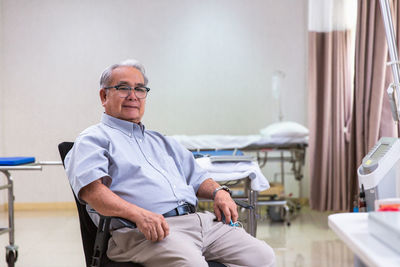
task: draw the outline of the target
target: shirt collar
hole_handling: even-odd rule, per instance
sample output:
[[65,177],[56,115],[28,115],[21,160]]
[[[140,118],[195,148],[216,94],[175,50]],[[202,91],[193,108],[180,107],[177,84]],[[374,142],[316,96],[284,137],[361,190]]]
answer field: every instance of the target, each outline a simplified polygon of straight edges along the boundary
[[144,137],[145,126],[141,123],[139,123],[139,124],[116,118],[105,113],[102,114],[101,122],[106,125],[112,128],[120,130],[122,132],[130,137],[136,132],[140,132]]

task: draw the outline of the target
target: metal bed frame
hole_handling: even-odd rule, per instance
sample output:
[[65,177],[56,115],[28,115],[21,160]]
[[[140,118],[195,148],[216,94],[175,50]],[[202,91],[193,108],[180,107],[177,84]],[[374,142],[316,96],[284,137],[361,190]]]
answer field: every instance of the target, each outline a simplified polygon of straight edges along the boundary
[[[282,185],[284,186],[285,178],[285,168],[284,163],[287,162],[291,164],[291,170],[293,173],[296,180],[299,181],[303,178],[303,167],[305,163],[305,155],[308,144],[304,142],[300,143],[275,144],[261,145],[252,145],[238,149],[239,148],[225,148],[220,150],[233,150],[233,155],[235,155],[239,150],[243,152],[256,152],[256,159],[261,169],[269,162],[280,162],[280,168]],[[274,199],[259,201],[258,198],[258,193],[250,189],[250,179],[247,179],[248,181],[245,186],[245,194],[244,199],[248,201],[256,207],[259,206],[281,206],[284,214],[283,219],[286,224],[290,225],[291,221],[290,210],[295,204],[285,199],[274,200]],[[255,210],[249,212],[248,219],[249,225],[247,231],[255,237],[256,231],[256,223],[257,215]],[[200,149],[190,150],[192,151],[199,152],[209,150],[218,151],[219,149],[202,148]],[[279,152],[280,156],[270,156],[271,152]],[[285,155],[285,152],[289,152],[289,155]]]
[[0,186],[0,190],[7,190],[8,196],[8,227],[0,227],[0,234],[9,234],[9,243],[6,247],[6,261],[9,267],[14,267],[16,262],[18,258],[18,246],[15,245],[15,235],[14,212],[14,202],[15,198],[14,193],[14,181],[11,175],[10,171],[41,171],[43,165],[62,165],[62,163],[57,161],[48,161],[44,162],[39,162],[30,164],[26,164],[11,166],[0,166],[0,172],[6,176],[7,182],[6,184]]
[[[291,170],[294,174],[296,180],[300,181],[303,177],[303,168],[305,161],[305,156],[306,148],[308,147],[308,143],[290,143],[286,144],[275,144],[263,146],[251,146],[240,149],[245,152],[257,152],[257,160],[261,169],[263,167],[270,161],[277,162],[277,161],[281,163],[281,172],[282,182],[284,185],[284,162],[288,162],[292,164]],[[268,153],[271,152],[276,152],[276,151],[280,152],[280,156],[269,156]],[[283,152],[289,152],[291,156],[285,156]]]
[[[256,152],[258,161],[260,168],[264,167],[269,162],[279,162],[280,164],[281,182],[284,187],[285,181],[285,168],[284,163],[287,162],[291,164],[291,170],[296,180],[300,182],[303,177],[303,167],[305,163],[305,155],[308,144],[306,143],[290,143],[286,144],[273,144],[266,146],[251,146],[240,149],[245,152]],[[296,211],[299,207],[290,200],[284,199],[286,198],[276,200],[272,198],[268,200],[256,200],[256,206],[278,206],[282,207],[281,216],[284,222],[289,226],[291,223],[291,216],[290,211]],[[279,152],[280,156],[271,156],[269,152]],[[285,155],[285,152],[289,152],[289,156]]]
[[[245,201],[253,208],[248,209],[247,214],[247,219],[245,227],[245,230],[251,235],[255,237],[256,235],[257,225],[256,208],[257,192],[251,189],[251,179],[247,176],[244,180],[245,185],[244,196],[233,196],[233,199],[238,200]],[[222,184],[225,184],[229,186],[233,186],[232,182],[227,181],[229,182],[222,182]],[[235,181],[236,183],[240,183],[242,179],[240,179]]]

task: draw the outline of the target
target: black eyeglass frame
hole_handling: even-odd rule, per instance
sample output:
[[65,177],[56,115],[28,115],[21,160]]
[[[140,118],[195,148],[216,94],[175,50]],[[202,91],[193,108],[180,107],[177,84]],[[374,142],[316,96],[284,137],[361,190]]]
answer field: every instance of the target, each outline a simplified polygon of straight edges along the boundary
[[[150,90],[150,88],[145,86],[140,86],[132,87],[124,85],[116,85],[118,86],[105,87],[103,88],[107,90],[115,88],[117,91],[122,89],[119,88],[129,88],[129,92],[127,96],[125,97],[127,97],[131,94],[132,90],[133,90],[136,97],[140,99],[144,99],[146,98],[148,93]],[[145,91],[146,95],[143,97],[142,98],[137,96],[136,94],[136,90],[140,88],[141,89],[145,89]]]

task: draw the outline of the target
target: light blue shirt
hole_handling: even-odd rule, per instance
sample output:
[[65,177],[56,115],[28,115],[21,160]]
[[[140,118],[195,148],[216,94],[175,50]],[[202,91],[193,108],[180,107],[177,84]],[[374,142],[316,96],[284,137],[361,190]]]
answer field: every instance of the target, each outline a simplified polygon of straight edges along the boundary
[[103,183],[119,196],[127,201],[147,210],[160,214],[167,212],[186,202],[196,205],[197,201],[196,193],[201,183],[209,177],[207,172],[198,166],[191,153],[172,138],[166,137],[157,132],[145,130],[144,126],[115,118],[103,113],[101,122],[84,130],[77,138],[72,149],[65,158],[65,166],[70,183],[75,193],[79,197],[79,193],[82,188],[94,181],[102,178]]

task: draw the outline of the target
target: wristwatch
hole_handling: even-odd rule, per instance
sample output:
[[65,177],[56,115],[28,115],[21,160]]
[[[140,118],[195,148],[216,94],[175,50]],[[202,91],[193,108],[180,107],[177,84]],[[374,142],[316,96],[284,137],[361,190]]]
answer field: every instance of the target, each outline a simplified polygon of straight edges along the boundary
[[232,192],[227,186],[223,185],[219,187],[214,190],[213,195],[213,200],[215,199],[216,193],[220,190],[224,190],[230,194],[232,197]]

